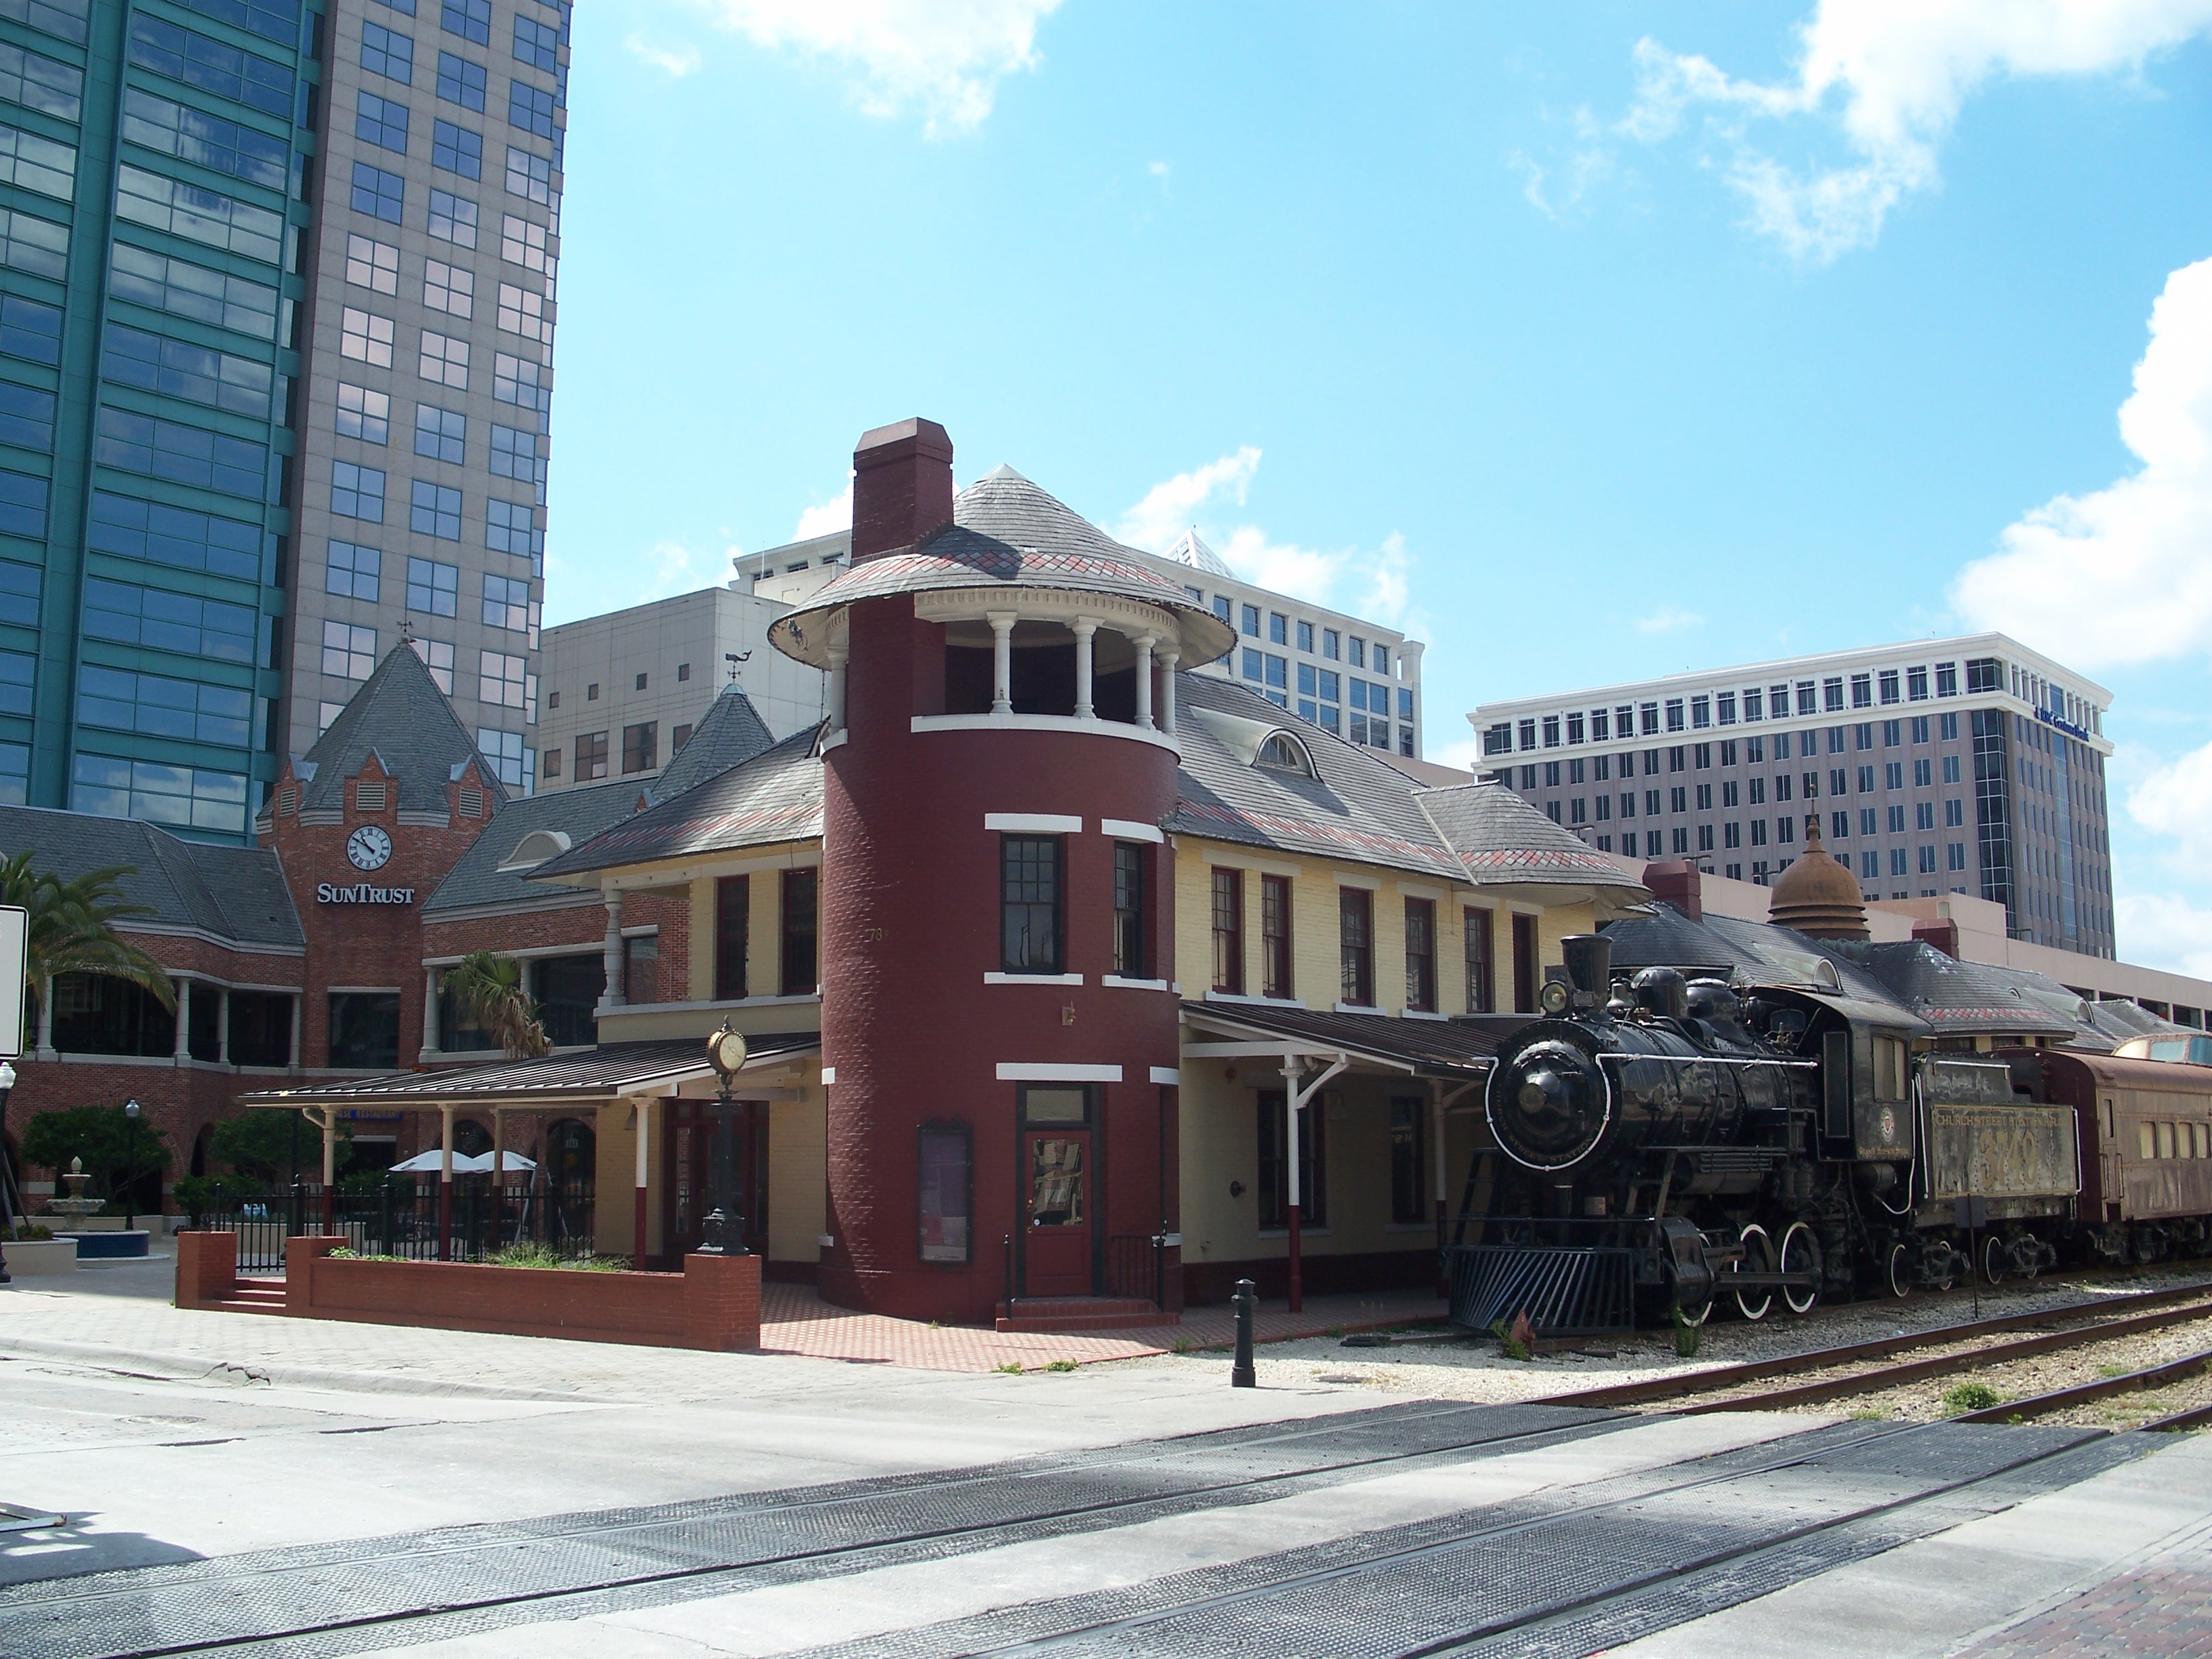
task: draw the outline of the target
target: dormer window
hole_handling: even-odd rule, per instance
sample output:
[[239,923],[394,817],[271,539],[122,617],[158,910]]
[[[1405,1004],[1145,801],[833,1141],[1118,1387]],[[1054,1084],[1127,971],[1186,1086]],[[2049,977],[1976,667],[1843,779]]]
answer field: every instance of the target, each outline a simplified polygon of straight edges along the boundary
[[495,867],[498,873],[507,873],[527,870],[568,850],[571,842],[566,832],[556,830],[537,830],[526,835],[504,861]]
[[1308,777],[1315,775],[1311,760],[1304,747],[1288,732],[1278,732],[1270,735],[1261,745],[1254,759],[1255,765]]

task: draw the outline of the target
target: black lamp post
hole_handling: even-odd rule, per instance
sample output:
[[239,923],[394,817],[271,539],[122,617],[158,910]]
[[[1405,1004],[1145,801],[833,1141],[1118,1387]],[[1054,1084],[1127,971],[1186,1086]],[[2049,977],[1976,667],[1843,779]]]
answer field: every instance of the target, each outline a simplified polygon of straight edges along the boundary
[[127,1121],[125,1151],[125,1232],[135,1230],[135,1185],[137,1140],[142,1107],[135,1097],[126,1100],[124,1109]]
[[716,1130],[712,1183],[713,1210],[702,1219],[701,1255],[740,1256],[750,1254],[744,1243],[741,1205],[738,1201],[732,1090],[734,1079],[745,1062],[747,1051],[744,1036],[731,1030],[726,1018],[722,1029],[708,1040],[708,1060],[718,1076],[719,1097],[715,1104]]
[[[14,1172],[12,1164],[6,1155],[4,1124],[6,1104],[18,1078],[11,1063],[0,1060],[0,1243],[14,1234],[15,1221],[13,1211]],[[0,1248],[0,1285],[13,1282],[4,1258],[4,1248]]]

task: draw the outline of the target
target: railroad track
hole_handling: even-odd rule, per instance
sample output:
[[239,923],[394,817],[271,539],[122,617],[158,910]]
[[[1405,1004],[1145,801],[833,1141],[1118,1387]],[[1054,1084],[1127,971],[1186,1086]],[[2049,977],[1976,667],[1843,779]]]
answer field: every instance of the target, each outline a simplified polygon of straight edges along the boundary
[[[1547,1397],[1542,1403],[1620,1408],[1676,1399],[1689,1402],[1674,1408],[1682,1414],[1729,1411],[1790,1409],[1873,1392],[1924,1378],[2069,1350],[2212,1316],[2212,1281],[1947,1327],[1766,1360],[1717,1367],[1687,1374]],[[1753,1393],[1723,1394],[1756,1382],[1881,1360],[1917,1350],[1973,1342],[1984,1337],[2078,1320],[2089,1321],[2077,1328],[1970,1347],[1899,1364],[1865,1366],[1840,1376]],[[2017,1402],[2001,1410],[1996,1419],[1972,1417],[1966,1420],[2003,1420],[2028,1402]],[[2104,1393],[2118,1393],[2130,1385],[2117,1377]]]

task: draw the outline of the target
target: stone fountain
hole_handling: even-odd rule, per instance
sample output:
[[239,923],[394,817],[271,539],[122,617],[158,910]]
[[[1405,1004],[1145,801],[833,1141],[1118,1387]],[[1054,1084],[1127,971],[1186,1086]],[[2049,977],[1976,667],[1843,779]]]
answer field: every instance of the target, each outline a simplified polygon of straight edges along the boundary
[[81,1158],[72,1158],[70,1167],[60,1178],[70,1189],[70,1195],[49,1200],[49,1209],[57,1215],[75,1222],[75,1229],[56,1229],[57,1237],[74,1237],[77,1260],[143,1257],[148,1255],[149,1235],[143,1230],[125,1231],[92,1228],[91,1218],[105,1207],[106,1200],[87,1197],[84,1190],[91,1177],[82,1170]]
[[91,1178],[82,1169],[81,1158],[73,1158],[69,1170],[62,1175],[61,1180],[70,1187],[70,1196],[51,1199],[48,1208],[55,1214],[62,1217],[81,1218],[98,1214],[105,1206],[105,1200],[87,1197],[83,1190]]

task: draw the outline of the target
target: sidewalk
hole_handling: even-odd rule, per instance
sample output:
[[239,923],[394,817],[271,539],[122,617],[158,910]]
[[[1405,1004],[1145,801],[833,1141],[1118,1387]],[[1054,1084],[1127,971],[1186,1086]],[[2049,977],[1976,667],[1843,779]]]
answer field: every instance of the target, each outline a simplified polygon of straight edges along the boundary
[[[234,1313],[179,1311],[167,1301],[172,1264],[160,1263],[166,1276],[157,1287],[147,1265],[94,1280],[92,1271],[0,1288],[0,1353],[44,1354],[203,1373],[219,1369],[243,1379],[440,1395],[485,1394],[513,1398],[712,1398],[727,1389],[733,1368],[758,1371],[757,1357]],[[855,1312],[826,1304],[808,1286],[764,1286],[763,1352],[777,1358],[975,1376],[1015,1365],[1030,1372],[1056,1363],[1087,1364],[1230,1344],[1234,1318],[1227,1307],[1189,1310],[1181,1326],[1075,1334],[1008,1333],[929,1324]],[[1443,1316],[1443,1305],[1423,1291],[1386,1296],[1310,1297],[1304,1314],[1291,1316],[1280,1302],[1262,1304],[1255,1324],[1261,1342]]]
[[[860,1313],[827,1304],[808,1287],[770,1283],[763,1287],[763,1351],[868,1363],[890,1363],[926,1370],[988,1372],[1012,1364],[1031,1369],[1055,1362],[1085,1363],[1227,1346],[1234,1341],[1234,1312],[1226,1305],[1186,1310],[1181,1325],[1081,1334],[1002,1333],[969,1327],[945,1327]],[[1446,1306],[1425,1290],[1307,1297],[1304,1311],[1293,1316],[1281,1301],[1262,1302],[1255,1316],[1255,1340],[1263,1344],[1443,1318]]]

